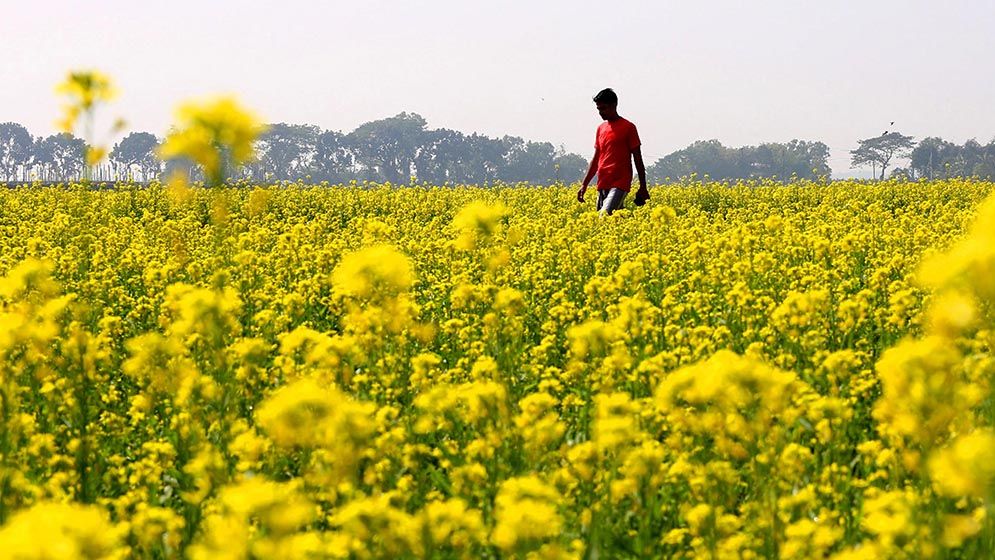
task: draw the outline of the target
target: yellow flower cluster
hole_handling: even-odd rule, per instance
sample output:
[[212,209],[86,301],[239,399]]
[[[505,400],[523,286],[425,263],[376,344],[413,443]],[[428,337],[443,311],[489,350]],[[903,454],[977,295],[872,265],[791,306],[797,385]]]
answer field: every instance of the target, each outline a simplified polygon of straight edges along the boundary
[[[655,188],[651,205],[604,218],[578,204],[570,187],[392,188],[377,185],[187,188],[122,184],[97,192],[78,185],[0,191],[4,232],[0,243],[0,558],[522,558],[989,558],[995,542],[995,283],[995,185],[965,179],[917,183],[750,185],[695,183]],[[215,170],[250,153],[255,122],[229,101],[184,109],[184,126],[166,148]]]
[[253,142],[264,129],[257,117],[238,104],[233,97],[220,97],[201,101],[192,101],[181,104],[176,111],[176,126],[159,149],[159,154],[163,159],[187,158],[203,167],[208,184],[217,185],[230,175],[237,166],[251,161],[255,156]]
[[[56,92],[67,99],[63,106],[63,117],[55,124],[64,133],[73,133],[80,118],[84,118],[84,139],[87,143],[85,148],[87,166],[93,166],[103,160],[107,153],[106,146],[97,145],[94,137],[94,115],[96,107],[115,98],[117,93],[109,76],[94,70],[70,72],[62,82],[56,86]],[[114,124],[112,133],[118,132],[126,126],[125,120],[118,118]]]
[[64,132],[71,133],[75,127],[77,119],[84,113],[91,111],[95,105],[112,100],[116,95],[116,91],[109,77],[101,72],[92,71],[75,71],[68,74],[65,80],[56,87],[56,92],[68,98],[68,102],[64,107],[64,117],[59,122],[59,128]]

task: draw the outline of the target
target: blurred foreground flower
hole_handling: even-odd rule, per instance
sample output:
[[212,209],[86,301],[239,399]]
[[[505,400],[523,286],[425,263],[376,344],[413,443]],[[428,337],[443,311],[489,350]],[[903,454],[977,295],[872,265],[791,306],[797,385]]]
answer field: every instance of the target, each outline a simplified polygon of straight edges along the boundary
[[72,133],[79,115],[92,110],[98,103],[112,100],[117,95],[109,77],[97,71],[75,71],[69,73],[66,79],[55,88],[58,93],[69,97],[69,103],[64,106],[64,118],[58,122],[60,129],[64,132]]
[[75,558],[112,559],[125,558],[129,550],[122,546],[122,529],[110,521],[106,513],[98,506],[42,502],[13,516],[0,531],[0,558],[34,559]]
[[[93,131],[94,110],[101,103],[111,101],[118,94],[109,76],[94,70],[86,71],[71,71],[64,81],[57,85],[56,92],[68,98],[68,102],[63,105],[63,117],[56,124],[62,132],[73,134],[80,117],[84,117],[84,138],[87,142],[86,153],[87,166],[95,165],[104,159],[107,154],[106,147],[94,144]],[[111,131],[112,135],[125,127],[125,120],[117,118]]]
[[368,248],[345,255],[333,272],[332,279],[334,292],[342,296],[367,300],[382,301],[407,292],[413,285],[415,278],[414,270],[409,258],[390,246],[381,245]]
[[221,185],[234,167],[255,160],[254,141],[265,128],[254,115],[241,106],[232,97],[223,97],[203,102],[188,102],[180,105],[176,112],[177,128],[169,134],[158,152],[163,159],[186,158],[204,167],[208,185]]
[[953,497],[967,496],[981,498],[990,498],[993,483],[995,483],[995,437],[990,430],[979,430],[958,438],[949,446],[934,453],[929,462],[929,469],[934,485],[940,494]]
[[468,204],[457,213],[453,220],[453,227],[459,234],[455,244],[457,248],[468,251],[492,244],[503,229],[505,224],[505,219],[509,212],[506,206],[500,202],[491,204],[481,201],[475,201]]

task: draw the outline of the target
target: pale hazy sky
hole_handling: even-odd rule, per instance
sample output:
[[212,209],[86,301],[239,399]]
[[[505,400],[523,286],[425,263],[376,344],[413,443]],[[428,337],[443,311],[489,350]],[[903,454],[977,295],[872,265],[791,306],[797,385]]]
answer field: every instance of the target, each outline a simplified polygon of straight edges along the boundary
[[177,101],[217,93],[233,93],[268,122],[308,123],[346,132],[364,122],[409,110],[423,115],[431,127],[549,141],[590,158],[598,118],[590,97],[602,87],[613,87],[620,96],[619,112],[638,126],[647,164],[696,140],[715,138],[730,146],[796,139],[822,140],[831,147],[833,172],[846,173],[856,140],[880,134],[895,120],[893,129],[918,138],[934,134],[959,143],[973,137],[984,143],[995,138],[995,0],[913,1],[599,1],[302,1],[90,1],[0,0],[0,120],[21,122],[35,135],[53,133],[60,103],[52,91],[68,69],[97,68],[113,76],[122,93],[103,113],[105,127],[119,114],[129,121],[131,130],[165,133]]

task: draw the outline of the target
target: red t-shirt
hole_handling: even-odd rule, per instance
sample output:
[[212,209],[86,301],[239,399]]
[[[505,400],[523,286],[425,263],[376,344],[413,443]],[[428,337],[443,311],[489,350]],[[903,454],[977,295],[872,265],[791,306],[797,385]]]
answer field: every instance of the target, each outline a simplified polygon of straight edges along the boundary
[[631,186],[633,175],[631,163],[631,152],[641,144],[635,125],[626,119],[620,117],[612,121],[605,121],[597,128],[595,147],[599,154],[597,176],[597,189],[602,190],[619,187],[628,193]]

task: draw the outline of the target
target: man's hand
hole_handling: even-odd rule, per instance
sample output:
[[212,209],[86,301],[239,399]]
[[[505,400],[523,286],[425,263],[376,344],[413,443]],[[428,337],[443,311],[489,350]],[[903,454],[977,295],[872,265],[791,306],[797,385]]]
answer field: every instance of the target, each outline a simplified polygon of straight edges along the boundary
[[645,202],[649,200],[650,196],[647,188],[645,185],[641,185],[636,193],[635,199],[635,203],[637,206],[641,206],[645,204]]
[[585,191],[586,193],[587,186],[582,185],[580,189],[578,190],[577,194],[577,198],[578,202],[582,203],[586,200],[584,200]]

